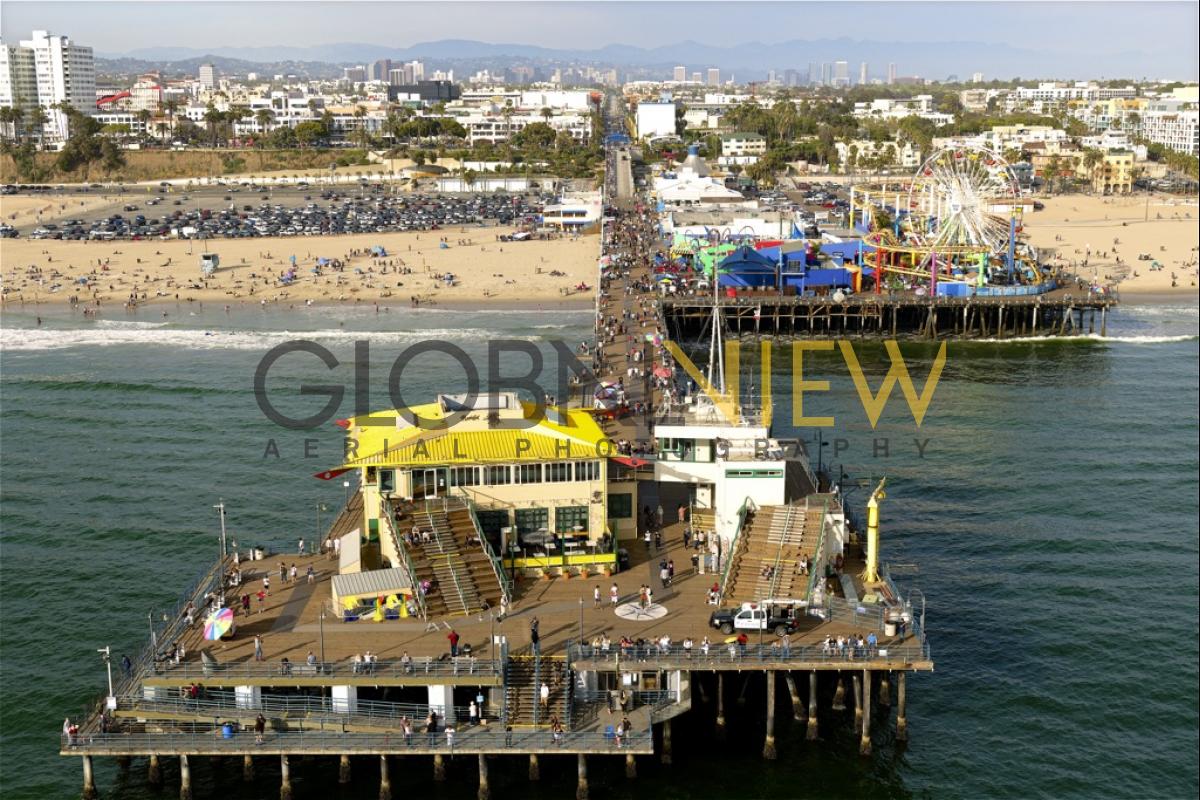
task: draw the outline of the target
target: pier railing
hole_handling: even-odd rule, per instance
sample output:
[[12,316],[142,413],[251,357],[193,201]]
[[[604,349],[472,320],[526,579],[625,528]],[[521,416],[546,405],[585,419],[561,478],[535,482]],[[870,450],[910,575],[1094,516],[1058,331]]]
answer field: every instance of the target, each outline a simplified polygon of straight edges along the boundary
[[450,737],[440,723],[437,732],[415,732],[410,737],[399,733],[361,733],[334,731],[270,731],[264,734],[262,744],[256,744],[254,732],[234,729],[230,738],[225,738],[221,730],[177,731],[158,733],[138,732],[76,735],[73,740],[61,736],[61,752],[65,755],[179,754],[198,755],[242,754],[246,753],[327,755],[331,754],[476,753],[601,753],[629,751],[648,754],[654,750],[651,730],[626,732],[618,746],[616,737],[604,731],[565,731],[557,735],[546,729],[503,730],[493,725],[466,726],[450,725],[454,732]]
[[[262,695],[257,704],[238,697],[231,691],[207,690],[201,698],[180,696],[151,699],[137,694],[117,698],[116,711],[134,713],[148,717],[159,715],[180,715],[223,720],[262,714],[270,719],[279,718],[302,729],[326,725],[398,726],[405,717],[417,727],[433,710],[441,721],[447,719],[447,708],[443,705],[416,704],[358,700],[351,711],[345,702],[326,697],[283,695]],[[460,723],[470,718],[469,706],[454,706],[452,718]],[[495,722],[499,715],[482,712],[484,718]]]
[[713,643],[706,650],[701,646],[694,646],[690,649],[674,644],[665,648],[652,643],[639,647],[622,648],[616,647],[606,651],[586,645],[571,645],[573,661],[580,662],[621,664],[633,666],[645,664],[657,669],[679,669],[734,668],[760,663],[849,665],[858,664],[873,666],[897,665],[932,661],[929,645],[913,635],[900,642],[882,642],[872,647],[845,647],[814,645],[785,647],[778,639],[768,644],[748,644],[743,647],[736,644]]
[[459,656],[442,660],[429,657],[411,659],[407,662],[400,660],[378,661],[365,665],[349,661],[308,663],[304,662],[291,663],[246,661],[242,662],[209,664],[198,661],[191,661],[179,664],[160,663],[152,666],[153,676],[182,680],[202,680],[216,678],[263,680],[309,678],[351,678],[372,677],[399,680],[407,678],[471,676],[496,677],[500,675],[501,662],[497,659],[485,659],[472,656]]
[[511,604],[512,600],[512,583],[484,533],[483,529],[477,514],[477,508],[475,502],[469,498],[464,498],[465,505],[468,510],[483,551],[488,558],[502,591],[502,597],[506,605]]

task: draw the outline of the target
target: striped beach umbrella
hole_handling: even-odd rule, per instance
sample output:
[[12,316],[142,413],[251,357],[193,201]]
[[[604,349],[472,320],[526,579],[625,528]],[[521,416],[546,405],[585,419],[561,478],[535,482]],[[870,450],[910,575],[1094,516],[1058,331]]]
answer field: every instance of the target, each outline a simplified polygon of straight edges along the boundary
[[221,608],[214,612],[206,619],[204,629],[204,638],[207,640],[218,640],[229,632],[233,626],[234,612],[228,608]]

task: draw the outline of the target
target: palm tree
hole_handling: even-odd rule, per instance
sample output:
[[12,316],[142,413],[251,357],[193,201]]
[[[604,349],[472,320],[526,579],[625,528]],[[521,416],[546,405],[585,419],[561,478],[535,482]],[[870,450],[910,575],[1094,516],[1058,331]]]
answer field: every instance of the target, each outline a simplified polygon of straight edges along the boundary
[[170,128],[172,132],[175,130],[175,121],[176,115],[180,107],[180,103],[176,100],[171,99],[164,102],[162,107],[169,119],[170,123]]
[[217,127],[224,118],[224,114],[216,108],[216,107],[211,101],[206,108],[203,117],[204,121],[208,125],[211,139],[211,144],[215,149],[217,137]]
[[553,111],[548,107],[543,107],[540,113],[543,119],[548,122],[553,116]]
[[44,109],[39,105],[33,105],[26,113],[26,117],[29,125],[37,129],[38,137],[38,149],[41,150],[44,146],[44,126],[49,122],[49,118]]
[[361,105],[357,105],[354,112],[354,116],[358,123],[356,127],[356,134],[360,145],[364,150],[368,148],[371,138],[364,119],[367,115],[367,110]]
[[[16,107],[0,107],[0,124],[4,127],[6,136],[10,135],[15,142],[16,139],[16,124],[22,116],[21,110]],[[11,132],[8,130],[11,126]]]
[[268,108],[260,108],[254,113],[254,118],[259,127],[260,132],[264,135],[267,131],[269,126],[274,120],[274,114],[272,110]]
[[136,112],[136,116],[141,126],[141,132],[139,138],[144,139],[150,128],[149,123],[153,115],[148,109],[142,109]]

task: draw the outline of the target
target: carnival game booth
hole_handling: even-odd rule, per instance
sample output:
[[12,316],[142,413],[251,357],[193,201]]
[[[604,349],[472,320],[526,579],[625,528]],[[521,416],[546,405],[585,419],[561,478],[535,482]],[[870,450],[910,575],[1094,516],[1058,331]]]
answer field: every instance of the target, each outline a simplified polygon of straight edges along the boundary
[[406,618],[415,613],[415,606],[412,600],[414,590],[404,569],[392,568],[334,575],[331,580],[333,605],[339,612],[343,621],[352,622],[367,619],[378,621]]

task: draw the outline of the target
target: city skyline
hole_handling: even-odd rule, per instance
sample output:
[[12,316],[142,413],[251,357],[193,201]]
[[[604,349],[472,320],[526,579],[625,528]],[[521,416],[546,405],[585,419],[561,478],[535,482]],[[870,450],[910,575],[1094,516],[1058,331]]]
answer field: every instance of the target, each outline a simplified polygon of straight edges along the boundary
[[[37,29],[86,37],[99,57],[118,55],[163,59],[160,51],[179,50],[184,58],[230,50],[293,51],[292,58],[311,48],[311,60],[348,61],[353,58],[321,57],[357,46],[402,49],[425,43],[468,40],[508,46],[607,53],[608,57],[637,59],[636,49],[650,50],[646,57],[693,42],[705,55],[693,63],[662,56],[692,69],[710,65],[724,70],[743,69],[756,50],[771,59],[772,47],[791,42],[838,43],[845,51],[834,60],[877,63],[907,59],[873,51],[880,45],[904,46],[936,42],[952,45],[978,44],[984,64],[963,64],[951,48],[943,59],[913,46],[922,65],[912,71],[932,78],[981,71],[997,77],[1079,75],[1194,78],[1197,73],[1197,5],[1190,3],[884,3],[696,3],[686,6],[701,20],[737,13],[738,33],[730,36],[728,26],[684,25],[679,3],[636,3],[637,25],[629,24],[634,4],[584,2],[549,4],[521,3],[461,3],[453,28],[445,25],[445,7],[430,3],[303,3],[304,14],[282,16],[266,12],[277,3],[261,2],[263,14],[247,14],[247,4],[180,2],[146,3],[36,3],[12,0],[0,7],[0,27],[7,42]],[[775,68],[799,67],[813,59],[797,51],[794,64],[778,63]],[[346,12],[359,7],[370,10],[371,25],[363,26],[360,15]],[[1007,76],[996,64],[1012,64]],[[140,24],[126,24],[132,14]]]

